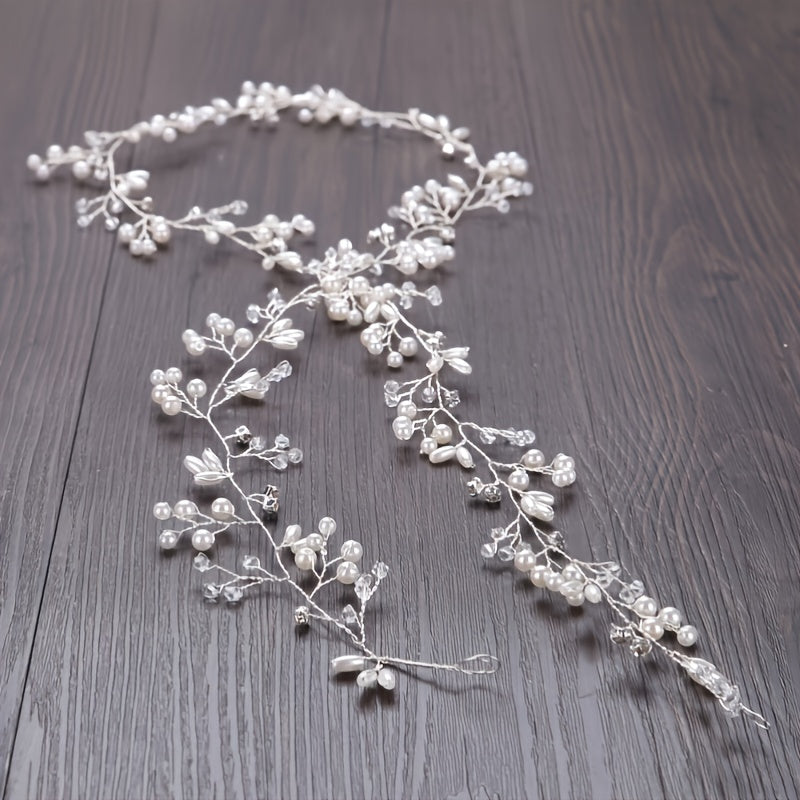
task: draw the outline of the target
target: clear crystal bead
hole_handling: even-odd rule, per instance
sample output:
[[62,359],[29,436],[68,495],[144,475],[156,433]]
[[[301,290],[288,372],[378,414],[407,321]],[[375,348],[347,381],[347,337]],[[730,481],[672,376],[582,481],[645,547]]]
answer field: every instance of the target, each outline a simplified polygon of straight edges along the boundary
[[299,448],[294,447],[290,449],[287,454],[290,463],[295,464],[301,463],[303,459],[303,451]]
[[241,587],[237,585],[228,585],[223,588],[222,593],[226,601],[230,603],[237,603],[241,601],[244,593]]
[[246,316],[249,322],[253,324],[257,323],[260,317],[259,313],[260,309],[256,304],[252,304],[247,307]]
[[491,484],[484,487],[482,494],[483,498],[487,503],[494,504],[501,502],[501,491],[498,486]]
[[388,566],[383,562],[379,561],[374,565],[373,570],[374,574],[378,580],[382,580],[388,576],[389,570]]
[[355,582],[355,591],[356,595],[362,603],[366,602],[371,595],[371,590],[373,583],[373,576],[367,573],[363,573]]
[[506,537],[506,532],[505,528],[501,527],[495,527],[491,529],[490,533],[492,540],[496,541],[500,541]]
[[421,394],[423,401],[428,403],[433,402],[436,398],[436,391],[431,387],[426,387],[422,390]]
[[498,556],[502,561],[507,562],[514,560],[516,554],[514,548],[510,546],[506,546],[498,550]]
[[211,568],[211,563],[208,557],[203,553],[198,553],[193,560],[193,565],[195,569],[201,572],[206,571]]
[[636,636],[629,646],[630,652],[637,658],[643,658],[650,654],[652,650],[652,644],[650,640]]
[[220,588],[217,584],[211,583],[206,583],[203,587],[203,595],[206,600],[215,601],[218,599],[220,592]]
[[305,606],[299,606],[294,611],[293,617],[296,625],[301,626],[308,625],[310,617],[309,607]]
[[440,289],[436,286],[432,286],[425,290],[425,295],[427,299],[428,299],[432,306],[437,306],[441,305],[442,301],[442,297]]
[[347,624],[354,624],[357,622],[358,618],[357,614],[355,610],[352,605],[348,604],[342,610],[342,617],[343,621]]
[[635,580],[622,588],[619,593],[619,598],[621,602],[630,605],[639,597],[643,595],[644,589],[643,583],[639,580]]
[[246,555],[243,560],[243,567],[246,569],[261,569],[261,564],[260,559],[256,556],[250,555]]
[[271,462],[275,469],[280,470],[285,470],[289,464],[288,457],[285,452],[280,452],[275,454],[271,460]]
[[288,437],[283,434],[280,434],[275,437],[274,443],[276,448],[283,450],[287,449],[290,445],[290,441]]
[[487,444],[491,444],[495,442],[496,438],[495,434],[491,431],[487,429],[482,428],[479,433],[479,437],[482,443]]
[[487,542],[482,545],[480,549],[480,553],[483,558],[488,559],[493,558],[495,555],[497,550],[497,546],[495,542]]
[[266,449],[267,445],[266,441],[263,437],[259,436],[255,436],[250,439],[250,448],[256,452],[260,452]]

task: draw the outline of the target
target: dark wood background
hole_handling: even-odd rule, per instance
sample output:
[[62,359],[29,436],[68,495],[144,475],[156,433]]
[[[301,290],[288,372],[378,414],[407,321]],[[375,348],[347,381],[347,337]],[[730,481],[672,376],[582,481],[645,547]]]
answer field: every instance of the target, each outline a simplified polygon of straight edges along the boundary
[[[800,6],[790,0],[463,1],[321,0],[156,2],[152,0],[5,0],[1,14],[0,383],[0,782],[6,798],[796,798],[798,792],[800,370],[800,152]],[[151,502],[188,491],[179,458],[203,442],[195,426],[159,419],[148,399],[149,369],[184,363],[178,334],[213,310],[242,319],[245,305],[274,281],[242,254],[183,237],[152,265],[133,261],[103,230],[77,231],[72,206],[80,191],[66,179],[38,189],[23,168],[26,153],[79,140],[85,128],[126,126],[153,113],[234,93],[243,78],[284,82],[298,90],[320,81],[380,109],[423,107],[471,127],[480,153],[515,148],[529,156],[537,192],[505,218],[489,214],[464,224],[456,261],[441,278],[446,304],[425,319],[473,346],[475,375],[463,384],[464,406],[475,418],[537,429],[543,449],[576,454],[581,478],[561,504],[561,525],[580,554],[619,555],[660,599],[680,606],[704,633],[698,652],[720,662],[774,723],[770,735],[721,715],[713,701],[663,663],[638,664],[608,643],[603,609],[569,610],[511,573],[485,566],[476,553],[493,516],[472,511],[452,470],[426,468],[394,441],[382,401],[383,371],[370,363],[353,335],[337,335],[323,319],[306,320],[311,345],[293,358],[298,374],[278,391],[259,424],[293,435],[308,453],[302,469],[278,480],[286,495],[284,520],[308,523],[329,512],[394,568],[381,600],[378,629],[387,649],[453,657],[487,649],[504,662],[493,679],[402,680],[392,700],[362,699],[356,687],[330,682],[326,663],[341,647],[317,632],[298,638],[286,599],[259,596],[235,610],[204,605],[187,555],[164,559],[156,549]],[[153,194],[169,213],[242,195],[257,210],[308,214],[318,222],[318,248],[348,234],[358,243],[408,184],[447,169],[424,143],[360,130],[301,131],[289,123],[273,135],[231,126],[164,146],[137,147],[134,163],[154,170]]]

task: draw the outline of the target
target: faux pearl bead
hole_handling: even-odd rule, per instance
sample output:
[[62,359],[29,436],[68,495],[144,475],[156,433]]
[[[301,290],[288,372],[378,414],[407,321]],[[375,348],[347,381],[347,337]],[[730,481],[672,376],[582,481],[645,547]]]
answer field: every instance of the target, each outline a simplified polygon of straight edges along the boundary
[[655,617],[658,612],[658,605],[654,599],[645,595],[642,595],[634,601],[633,608],[634,612],[640,617]]
[[400,353],[405,357],[413,357],[418,351],[418,344],[417,340],[411,337],[404,337],[400,342],[398,348]]
[[532,470],[540,468],[544,466],[545,458],[542,452],[537,449],[532,449],[523,454],[521,458],[521,462],[524,467],[529,470]]
[[433,428],[431,435],[434,440],[439,444],[447,444],[452,438],[452,430],[449,425],[443,424],[436,424]]
[[583,591],[567,595],[566,599],[569,605],[577,607],[583,605],[585,597]]
[[286,527],[282,544],[285,545],[290,545],[298,541],[302,535],[302,530],[300,525],[292,524]]
[[157,386],[164,383],[166,380],[166,375],[164,371],[160,369],[154,369],[150,374],[150,381],[153,386]]
[[516,569],[522,572],[530,572],[536,565],[536,556],[531,550],[523,550],[515,554],[514,565]]
[[507,481],[508,485],[513,489],[517,491],[525,491],[529,485],[529,475],[523,470],[514,470],[509,474]]
[[170,518],[172,514],[171,506],[166,502],[157,502],[153,508],[153,514],[156,519],[164,521]]
[[217,498],[212,502],[211,509],[211,514],[215,519],[224,520],[228,519],[234,515],[235,510],[232,502],[226,498]]
[[218,331],[217,332],[224,336],[232,336],[236,330],[234,322],[228,318],[221,318],[214,328]]
[[158,244],[166,244],[171,239],[171,232],[169,226],[166,224],[160,224],[154,226],[152,230],[152,237]]
[[353,327],[356,327],[362,324],[363,320],[363,316],[359,309],[352,309],[348,311],[346,320],[348,324]]
[[575,470],[567,470],[565,471],[561,471],[555,472],[552,476],[552,481],[555,486],[562,488],[571,485],[575,482],[577,476]]
[[118,228],[117,235],[118,241],[123,244],[130,244],[130,243],[135,235],[135,229],[133,225],[129,223],[124,223]]
[[174,531],[166,530],[159,533],[158,542],[160,547],[165,550],[170,550],[176,547],[180,536]]
[[660,639],[664,633],[664,628],[656,618],[649,617],[640,622],[640,627],[643,633],[653,639],[656,640]]
[[662,625],[668,630],[672,630],[677,631],[680,627],[682,623],[682,614],[677,608],[671,607],[663,607],[658,614],[658,618]]
[[154,402],[160,405],[169,397],[171,396],[171,390],[165,385],[161,384],[153,387],[151,391],[151,397]]
[[234,343],[239,347],[246,348],[251,346],[254,340],[254,335],[248,328],[240,328],[235,330],[234,335]]
[[548,575],[549,577],[550,572],[549,568],[543,565],[538,565],[533,567],[533,568],[529,574],[529,578],[532,584],[537,587],[542,588],[546,586]]
[[163,412],[170,416],[174,416],[180,413],[181,411],[182,404],[180,399],[174,396],[167,396],[161,405]]
[[568,564],[563,568],[562,573],[565,581],[579,581],[583,579],[583,573],[578,567],[573,564]]
[[80,160],[73,164],[72,171],[74,177],[79,180],[85,180],[89,178],[92,173],[92,169],[86,161]]
[[552,591],[559,591],[564,581],[564,579],[560,573],[551,570],[546,579],[546,587]]
[[685,625],[678,630],[676,639],[680,645],[687,647],[694,645],[698,638],[698,631],[693,625]]
[[342,558],[346,561],[356,563],[361,560],[363,553],[363,548],[361,544],[354,540],[348,540],[342,544],[340,552]]
[[358,674],[356,680],[358,687],[366,689],[375,687],[377,683],[378,674],[375,669],[366,669]]
[[197,507],[195,503],[186,499],[175,502],[174,511],[175,516],[182,518],[187,518],[197,513]]
[[594,604],[599,603],[602,599],[602,592],[599,586],[593,583],[589,583],[584,588],[583,592],[586,600]]
[[331,537],[337,528],[337,522],[332,518],[327,516],[320,519],[318,526],[320,534],[325,538]]
[[315,566],[316,560],[316,554],[310,547],[301,547],[295,554],[295,564],[300,570],[307,571],[311,570]]
[[387,355],[387,365],[391,368],[400,368],[403,364],[403,356],[399,352],[395,351],[390,351]]
[[193,379],[188,382],[186,389],[188,396],[195,398],[202,398],[207,393],[207,387],[204,381],[197,379]]
[[214,545],[214,536],[206,529],[201,528],[194,531],[192,535],[192,546],[199,551],[207,551]]
[[197,337],[186,344],[187,351],[189,355],[196,356],[202,355],[205,351],[207,346],[205,341],[201,338]]
[[435,439],[428,437],[424,437],[420,443],[420,454],[425,455],[429,455],[438,448],[438,444]]
[[410,419],[415,419],[418,410],[415,404],[411,401],[406,400],[399,403],[397,407],[397,412],[398,416],[404,416]]
[[341,583],[347,585],[353,584],[360,574],[360,569],[353,561],[343,561],[338,564],[336,572],[336,579]]
[[305,544],[306,546],[315,552],[319,552],[324,545],[324,540],[322,536],[318,533],[311,533],[306,537]]
[[394,433],[397,439],[405,441],[410,440],[414,431],[412,420],[404,416],[397,416],[393,422],[392,425]]

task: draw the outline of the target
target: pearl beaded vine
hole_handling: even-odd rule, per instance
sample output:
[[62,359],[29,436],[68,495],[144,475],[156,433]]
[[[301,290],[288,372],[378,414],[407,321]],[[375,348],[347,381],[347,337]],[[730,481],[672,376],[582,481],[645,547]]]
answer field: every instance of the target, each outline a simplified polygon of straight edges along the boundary
[[[384,357],[388,368],[397,371],[420,356],[425,362],[420,375],[405,381],[389,380],[384,385],[384,402],[396,410],[391,429],[402,443],[416,439],[420,454],[434,465],[454,464],[472,475],[466,482],[467,493],[479,503],[511,506],[511,520],[494,528],[480,548],[481,556],[510,563],[534,585],[561,596],[571,606],[606,603],[615,618],[610,637],[638,659],[659,651],[715,696],[729,715],[745,714],[765,728],[767,721],[742,703],[739,689],[712,664],[664,642],[668,634],[680,648],[694,647],[699,634],[676,607],[662,606],[614,561],[586,562],[570,556],[562,533],[553,528],[555,495],[530,486],[533,478],[547,478],[559,490],[576,482],[575,460],[561,452],[549,459],[534,445],[533,431],[487,426],[459,419],[454,412],[461,398],[442,379],[447,372],[470,375],[469,347],[449,345],[442,332],[422,330],[407,314],[415,302],[442,303],[437,285],[421,291],[413,279],[419,270],[433,270],[454,258],[455,226],[464,214],[489,207],[507,213],[512,199],[531,194],[525,159],[515,152],[500,152],[483,164],[477,157],[466,128],[453,128],[447,118],[411,110],[403,113],[370,111],[337,90],[312,89],[296,95],[283,85],[244,83],[235,104],[220,98],[164,116],[156,115],[121,132],[86,132],[86,146],[49,147],[44,156],[30,155],[27,164],[38,180],[47,181],[58,167],[68,166],[77,181],[91,181],[98,195],[77,201],[78,225],[84,229],[99,219],[135,257],[154,257],[179,230],[197,231],[213,246],[226,239],[258,255],[265,270],[277,268],[307,276],[311,282],[287,300],[274,288],[264,304],[250,304],[243,326],[214,312],[206,320],[207,334],[188,329],[181,338],[190,357],[217,352],[230,362],[215,387],[195,377],[185,383],[181,369],[155,370],[151,375],[151,398],[167,416],[185,415],[204,422],[215,444],[199,456],[187,455],[183,462],[197,486],[225,485],[235,499],[219,496],[205,513],[190,499],[155,504],[155,519],[171,525],[159,532],[159,546],[171,551],[188,537],[199,572],[216,571],[223,579],[203,585],[206,599],[240,603],[246,592],[265,583],[285,584],[300,598],[292,619],[301,626],[315,619],[337,628],[357,652],[332,659],[333,674],[356,673],[359,687],[394,689],[397,677],[388,665],[453,670],[473,675],[493,672],[499,663],[483,654],[452,664],[429,663],[375,653],[368,644],[364,616],[369,601],[389,571],[381,561],[362,569],[363,545],[350,538],[335,548],[336,521],[326,516],[306,535],[297,523],[286,526],[281,540],[274,536],[271,520],[279,513],[278,488],[268,485],[263,492],[250,492],[240,485],[235,468],[239,459],[257,459],[280,471],[302,460],[302,451],[281,434],[271,442],[241,425],[225,433],[213,413],[239,396],[262,401],[272,386],[291,375],[291,364],[281,361],[265,373],[244,363],[262,343],[280,351],[296,349],[304,336],[288,315],[294,310],[324,306],[329,319],[360,330],[360,341],[370,355]],[[460,161],[468,176],[452,173],[443,181],[431,179],[406,191],[385,222],[368,233],[368,249],[358,251],[348,239],[325,251],[323,258],[306,261],[288,245],[295,236],[312,236],[314,224],[301,213],[284,222],[271,213],[252,226],[233,221],[248,210],[241,199],[206,211],[196,206],[180,219],[169,219],[155,212],[148,190],[149,172],[139,169],[117,172],[117,150],[149,136],[170,143],[208,123],[223,125],[239,117],[272,127],[287,110],[294,110],[301,124],[337,122],[413,131],[435,142],[444,157]],[[233,528],[253,526],[264,535],[269,562],[247,555],[239,572],[210,561],[208,554]],[[319,592],[333,582],[352,587],[358,603],[335,612],[323,605]],[[500,461],[492,453],[510,446],[518,456]],[[402,281],[380,282],[385,269],[400,273]]]

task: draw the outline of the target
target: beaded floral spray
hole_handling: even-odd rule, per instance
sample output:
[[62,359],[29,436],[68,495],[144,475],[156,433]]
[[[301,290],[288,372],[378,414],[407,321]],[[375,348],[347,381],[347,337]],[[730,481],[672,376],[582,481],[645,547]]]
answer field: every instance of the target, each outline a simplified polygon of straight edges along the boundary
[[[373,112],[334,90],[313,89],[296,95],[283,86],[245,82],[234,105],[224,99],[144,121],[118,132],[86,132],[86,146],[48,147],[45,157],[30,155],[27,164],[43,182],[59,167],[69,167],[77,181],[88,182],[99,193],[77,201],[78,225],[85,228],[98,219],[135,256],[152,258],[176,231],[198,231],[211,246],[226,240],[255,253],[266,271],[276,267],[305,276],[309,282],[291,298],[275,290],[246,309],[247,325],[237,326],[231,319],[212,312],[205,320],[207,331],[185,330],[182,340],[190,356],[220,353],[226,366],[214,387],[197,378],[186,381],[179,368],[151,372],[151,397],[167,416],[186,415],[204,425],[211,443],[200,455],[188,454],[183,463],[197,486],[223,486],[226,492],[203,511],[190,499],[155,504],[154,516],[167,526],[157,536],[161,548],[172,551],[186,538],[192,545],[196,570],[214,577],[202,586],[205,598],[235,603],[263,584],[282,584],[296,599],[295,624],[306,625],[313,619],[335,628],[352,651],[332,659],[333,674],[355,673],[360,687],[393,690],[397,678],[392,666],[452,670],[472,674],[492,673],[499,664],[492,656],[477,655],[455,663],[427,663],[373,651],[364,614],[389,569],[380,561],[364,569],[362,544],[352,539],[335,545],[336,522],[325,516],[310,532],[290,523],[277,535],[278,489],[271,485],[256,493],[245,488],[236,470],[240,462],[255,460],[280,471],[301,461],[303,453],[282,434],[270,441],[242,426],[224,427],[216,412],[243,397],[262,401],[274,385],[291,375],[291,365],[283,359],[266,370],[253,364],[265,346],[278,351],[295,350],[304,337],[291,318],[298,311],[322,306],[330,319],[359,331],[361,343],[372,356],[383,357],[392,371],[415,359],[420,365],[414,378],[385,382],[385,403],[397,411],[391,426],[401,442],[415,441],[421,455],[433,465],[456,468],[470,474],[465,489],[479,502],[511,509],[506,522],[492,529],[479,551],[484,558],[509,562],[536,586],[562,597],[570,606],[605,603],[612,613],[611,639],[638,659],[659,652],[707,689],[730,715],[745,714],[765,728],[765,718],[743,705],[738,687],[709,661],[688,654],[699,634],[676,607],[661,605],[613,561],[586,562],[570,556],[562,533],[553,529],[554,495],[532,485],[532,479],[547,479],[559,489],[576,481],[574,459],[561,453],[550,459],[534,447],[532,431],[488,426],[458,418],[459,392],[446,383],[451,374],[470,375],[469,348],[447,342],[442,332],[419,328],[409,312],[417,300],[440,305],[441,293],[435,285],[423,290],[413,281],[419,270],[430,271],[454,257],[455,228],[465,214],[489,207],[506,214],[512,199],[531,194],[526,161],[514,152],[499,152],[484,164],[477,156],[464,127],[452,128],[448,119],[412,109],[405,113]],[[288,246],[293,237],[313,235],[315,225],[302,214],[284,222],[271,214],[249,227],[235,221],[248,207],[240,200],[207,211],[196,206],[178,220],[158,215],[147,192],[149,173],[142,169],[117,171],[117,151],[148,136],[170,143],[208,123],[223,125],[238,118],[273,126],[285,110],[295,111],[301,123],[377,126],[415,132],[433,141],[446,159],[459,159],[467,177],[456,174],[409,188],[389,211],[390,219],[369,232],[367,248],[357,249],[346,239],[308,262]],[[254,528],[262,535],[264,552],[247,556],[236,570],[211,561],[206,553],[235,528]],[[335,582],[353,587],[353,602],[340,609],[325,602],[326,587]],[[397,280],[384,282],[383,273],[400,274]]]

